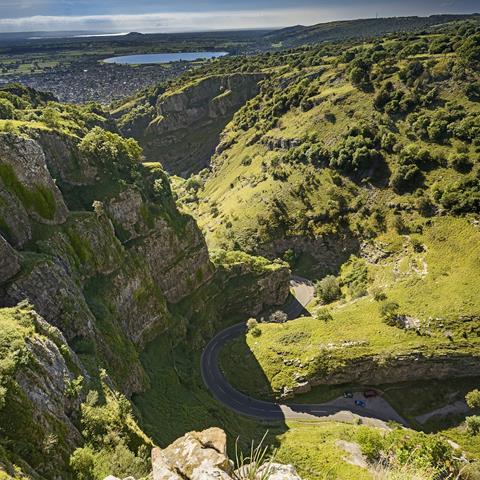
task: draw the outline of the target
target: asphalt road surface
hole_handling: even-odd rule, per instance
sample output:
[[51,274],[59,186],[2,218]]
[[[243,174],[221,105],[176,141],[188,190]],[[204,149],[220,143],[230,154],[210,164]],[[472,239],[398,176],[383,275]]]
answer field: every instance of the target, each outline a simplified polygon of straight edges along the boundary
[[[240,323],[225,329],[216,335],[206,346],[201,357],[201,370],[203,381],[214,397],[225,406],[238,413],[263,420],[306,419],[310,420],[320,417],[351,418],[353,414],[365,418],[376,419],[384,422],[392,420],[401,423],[406,424],[405,420],[393,410],[391,406],[380,397],[368,399],[366,408],[354,406],[354,399],[345,399],[341,398],[322,404],[281,404],[259,400],[248,396],[236,390],[229,384],[218,365],[218,356],[224,345],[231,340],[245,333],[246,329],[245,323]],[[314,296],[314,287],[310,282],[299,277],[293,277],[291,283],[295,296],[285,309],[290,319],[296,318],[305,311],[305,308]]]

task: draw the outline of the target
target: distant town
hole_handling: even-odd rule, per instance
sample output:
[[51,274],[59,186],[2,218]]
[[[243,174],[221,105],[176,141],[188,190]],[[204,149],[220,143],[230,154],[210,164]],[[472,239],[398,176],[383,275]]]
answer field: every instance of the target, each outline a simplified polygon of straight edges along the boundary
[[[52,67],[44,67],[40,73],[26,73],[0,76],[0,83],[18,82],[41,91],[51,92],[62,102],[76,103],[97,102],[104,104],[108,104],[115,100],[131,96],[136,92],[153,84],[163,82],[181,73],[192,65],[188,62],[176,62],[168,64],[157,64],[132,66],[104,63],[95,58],[90,58],[86,61]],[[7,68],[3,66],[2,73],[8,72]]]

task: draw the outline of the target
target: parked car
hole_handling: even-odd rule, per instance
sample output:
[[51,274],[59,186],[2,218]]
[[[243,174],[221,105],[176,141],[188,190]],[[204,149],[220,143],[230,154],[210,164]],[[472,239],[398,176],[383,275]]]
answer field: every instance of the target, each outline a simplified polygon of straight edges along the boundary
[[366,403],[364,401],[360,400],[355,400],[355,405],[361,407],[366,407]]
[[378,396],[378,392],[377,391],[372,389],[368,389],[363,392],[363,396],[366,398],[373,398]]
[[344,398],[349,399],[353,398],[353,393],[351,392],[344,392],[343,395]]

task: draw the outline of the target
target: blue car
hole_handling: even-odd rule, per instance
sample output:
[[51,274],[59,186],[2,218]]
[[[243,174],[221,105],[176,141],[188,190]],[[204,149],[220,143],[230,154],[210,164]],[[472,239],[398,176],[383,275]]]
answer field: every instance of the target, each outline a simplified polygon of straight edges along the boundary
[[366,407],[366,403],[364,401],[360,400],[355,400],[355,405],[361,407]]

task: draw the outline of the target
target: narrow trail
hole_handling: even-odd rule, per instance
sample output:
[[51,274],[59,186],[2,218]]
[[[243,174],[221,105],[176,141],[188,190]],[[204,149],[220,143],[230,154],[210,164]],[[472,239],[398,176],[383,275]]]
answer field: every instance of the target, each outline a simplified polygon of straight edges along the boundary
[[[366,403],[366,407],[355,406],[354,399],[360,399],[359,394],[355,394],[353,399],[340,398],[321,404],[282,404],[255,399],[236,390],[228,383],[219,366],[218,361],[219,354],[224,345],[238,336],[245,334],[246,326],[243,322],[227,328],[218,333],[206,346],[201,357],[201,372],[204,383],[214,397],[225,406],[240,414],[268,421],[275,420],[298,419],[310,420],[329,419],[343,421],[349,421],[359,417],[366,423],[385,427],[385,422],[392,421],[407,425],[407,421],[400,416],[387,401],[380,397],[366,400],[362,398]],[[314,287],[312,283],[300,277],[292,277],[291,286],[294,293],[294,297],[285,309],[289,319],[294,319],[301,315],[314,296]]]

